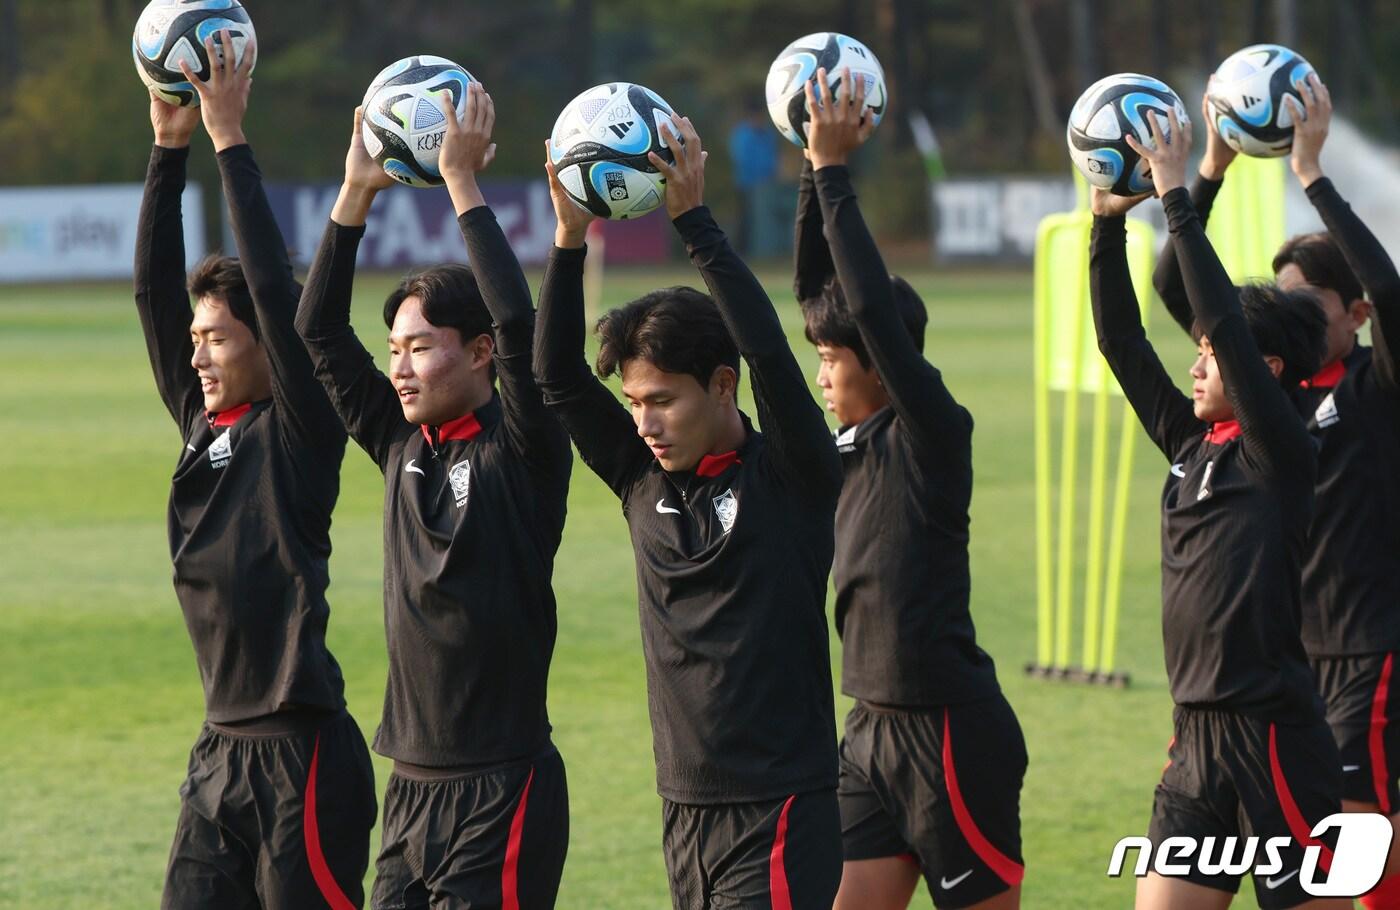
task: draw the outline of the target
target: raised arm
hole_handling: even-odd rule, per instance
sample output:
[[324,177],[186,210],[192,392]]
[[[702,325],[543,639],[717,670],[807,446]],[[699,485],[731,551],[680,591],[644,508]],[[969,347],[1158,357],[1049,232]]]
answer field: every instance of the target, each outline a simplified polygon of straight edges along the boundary
[[820,408],[815,402],[785,336],[774,307],[754,275],[735,252],[703,203],[704,154],[699,137],[688,119],[673,116],[674,133],[681,141],[673,144],[674,166],[652,153],[650,159],[667,178],[667,209],[742,355],[750,367],[760,423],[774,455],[774,463],[796,490],[818,496],[834,496],[839,490],[842,478],[841,464]]
[[392,181],[368,156],[360,135],[361,110],[357,109],[351,148],[347,156],[346,177],[307,279],[296,317],[296,328],[310,355],[318,378],[350,436],[383,468],[391,444],[411,428],[405,420],[392,383],[375,367],[372,356],[351,328],[350,315],[356,257],[367,215],[377,192]]
[[817,192],[812,162],[809,157],[804,163],[800,176],[795,228],[795,275],[794,288],[799,302],[819,296],[828,281],[835,273],[832,255],[823,231],[823,215]]
[[583,460],[619,498],[625,498],[628,487],[652,461],[652,454],[638,434],[628,411],[591,371],[583,355],[586,336],[583,272],[586,253],[585,236],[592,217],[568,199],[547,156],[546,165],[557,222],[555,241],[542,282],[534,338],[534,375],[546,404],[568,430]]
[[[1202,114],[1207,130],[1207,146],[1190,190],[1191,201],[1203,226],[1207,223],[1215,200],[1223,183],[1226,171],[1237,155],[1222,139],[1215,125],[1208,90],[1202,101]],[[1170,316],[1187,334],[1191,334],[1194,317],[1181,275],[1174,244],[1165,243],[1154,273],[1154,285]]]
[[1303,91],[1304,109],[1301,116],[1294,101],[1295,139],[1290,163],[1312,203],[1374,306],[1372,317],[1373,366],[1379,383],[1393,394],[1400,395],[1400,372],[1396,360],[1400,329],[1400,277],[1392,260],[1375,236],[1341,196],[1320,166],[1320,153],[1329,129],[1332,112],[1330,92],[1313,73],[1309,78],[1310,91]]
[[450,97],[443,99],[447,121],[438,164],[450,193],[478,284],[494,325],[495,356],[506,431],[518,456],[541,469],[568,472],[573,459],[563,427],[545,406],[532,372],[534,313],[527,281],[504,233],[480,191],[475,174],[493,160],[496,146],[490,141],[495,118],[493,101],[477,81],[470,83],[463,118],[458,122]]
[[[302,289],[295,280],[285,243],[264,191],[261,174],[242,128],[250,88],[254,51],[250,49],[242,55],[242,65],[236,65],[232,54],[212,67],[210,80],[202,81],[184,65],[186,75],[200,95],[202,118],[215,148],[231,225],[242,269],[253,301],[261,342],[269,357],[276,419],[299,444],[321,451],[344,451],[344,428],[315,375],[312,362],[295,328],[295,316]],[[211,36],[206,42],[210,60],[217,60]]]
[[[873,119],[864,116],[864,80],[853,80],[845,73],[838,96],[833,100],[824,70],[819,70],[816,90],[809,84],[807,93],[821,92],[821,102],[810,105],[813,112],[809,127],[809,152],[814,166],[816,187],[829,239],[831,253],[849,311],[894,408],[918,451],[928,458],[954,457],[965,463],[970,457],[971,416],[957,403],[944,384],[940,373],[922,355],[897,311],[891,280],[879,251],[863,219],[846,165],[849,155],[872,133]],[[853,82],[858,84],[853,102],[850,98]]]
[[183,434],[202,407],[202,395],[197,375],[191,364],[193,349],[190,334],[192,313],[186,288],[185,257],[181,201],[186,182],[190,138],[199,121],[199,110],[173,106],[152,97],[150,107],[155,140],[147,170],[144,193],[138,221],[134,266],[134,296],[158,394]]
[[1177,389],[1146,336],[1127,260],[1125,205],[1109,198],[1107,192],[1094,190],[1095,215],[1090,246],[1090,284],[1091,306],[1100,350],[1151,440],[1170,460],[1191,437],[1205,432],[1205,425],[1195,418],[1191,402]]

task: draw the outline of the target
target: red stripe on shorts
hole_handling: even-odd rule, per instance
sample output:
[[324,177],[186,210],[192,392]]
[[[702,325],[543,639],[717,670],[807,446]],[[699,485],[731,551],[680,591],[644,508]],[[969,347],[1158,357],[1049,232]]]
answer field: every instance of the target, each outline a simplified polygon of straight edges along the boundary
[[789,797],[783,805],[778,822],[776,834],[770,855],[770,897],[772,910],[793,910],[785,866],[785,851],[789,812],[796,795]]
[[1320,841],[1311,837],[1311,825],[1307,822],[1292,796],[1291,792],[1282,770],[1276,742],[1277,725],[1271,723],[1269,730],[1269,757],[1273,784],[1287,824],[1294,839],[1301,847],[1316,846],[1322,848],[1318,864],[1325,872],[1330,871],[1333,855],[1332,850]]
[[502,872],[502,910],[519,910],[518,889],[518,868],[525,814],[534,772],[533,766],[526,781],[517,807],[512,819]]
[[1010,887],[1018,886],[1024,878],[1024,866],[1015,862],[1000,851],[984,836],[976,825],[962,797],[955,769],[950,734],[949,713],[945,707],[942,758],[946,786],[957,824],[967,842],[983,863],[987,866]]
[[1373,699],[1369,737],[1369,748],[1374,786],[1381,814],[1389,816],[1392,810],[1389,798],[1389,773],[1387,765],[1384,738],[1384,734],[1387,723],[1387,704],[1388,692],[1395,654],[1391,652],[1386,657],[1382,667],[1380,679]]
[[318,774],[320,736],[318,732],[315,744],[304,796],[303,827],[306,851],[313,878],[324,899],[332,910],[356,910],[355,905],[349,900],[336,881],[325,858],[320,841],[317,807],[316,789]]

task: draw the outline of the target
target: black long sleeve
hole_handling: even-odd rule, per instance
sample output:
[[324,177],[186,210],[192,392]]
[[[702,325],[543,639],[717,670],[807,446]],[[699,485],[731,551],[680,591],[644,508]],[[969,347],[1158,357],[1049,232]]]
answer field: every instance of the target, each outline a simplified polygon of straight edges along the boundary
[[804,164],[800,177],[795,229],[795,293],[799,302],[819,296],[828,281],[836,272],[831,252],[823,232],[823,214],[817,195],[813,168],[809,159]]
[[494,325],[496,365],[506,433],[517,455],[535,468],[568,473],[573,460],[563,426],[547,408],[533,374],[534,311],[528,285],[517,258],[490,207],[479,206],[462,214],[458,219],[478,285]]
[[682,237],[745,361],[750,367],[761,429],[773,450],[776,464],[796,491],[809,491],[817,497],[835,497],[839,492],[842,476],[841,464],[820,407],[814,401],[806,381],[791,350],[773,305],[754,275],[736,253],[706,207],[699,206],[673,220]]
[[1124,217],[1095,217],[1091,238],[1090,281],[1091,302],[1099,348],[1151,439],[1168,458],[1173,458],[1191,437],[1202,435],[1206,426],[1194,416],[1191,402],[1177,389],[1146,336],[1126,254],[1126,229]]
[[310,354],[317,375],[347,431],[383,470],[391,444],[406,432],[412,432],[412,426],[405,421],[392,382],[374,366],[373,357],[356,336],[349,320],[357,249],[366,229],[362,226],[348,227],[330,221],[309,273],[296,316],[296,328]]
[[831,253],[848,308],[894,408],[921,454],[929,458],[947,454],[962,458],[970,457],[971,416],[957,403],[942,380],[941,373],[923,357],[896,310],[890,277],[877,247],[864,222],[846,166],[824,167],[815,175],[822,213],[828,230]]
[[307,350],[296,331],[295,318],[302,289],[295,279],[283,237],[264,192],[261,173],[247,144],[225,149],[217,155],[229,216],[242,270],[252,296],[261,342],[269,357],[276,418],[299,444],[320,451],[344,451],[344,427],[319,382]]
[[555,249],[550,253],[541,287],[534,342],[534,374],[546,405],[558,416],[576,445],[583,460],[619,497],[625,499],[628,486],[652,461],[652,454],[636,432],[631,416],[610,390],[591,372],[583,355],[586,333],[584,308],[583,267],[587,249]]
[[[1154,285],[1170,316],[1187,334],[1191,333],[1194,316],[1182,276],[1174,244],[1169,242],[1165,245],[1159,258],[1153,275]],[[1210,180],[1198,174],[1190,189],[1191,201],[1203,227],[1207,223],[1215,200],[1223,184],[1223,180]]]
[[1245,320],[1237,291],[1212,247],[1185,189],[1179,188],[1167,194],[1163,201],[1189,300],[1202,334],[1209,339],[1225,388],[1242,431],[1245,450],[1254,461],[1276,475],[1296,476],[1301,473],[1311,478],[1316,469],[1313,445],[1294,405],[1265,362]]
[[1310,185],[1305,191],[1375,307],[1372,316],[1372,361],[1378,383],[1392,394],[1400,394],[1400,374],[1395,357],[1397,339],[1389,337],[1386,332],[1395,333],[1400,325],[1400,277],[1392,260],[1378,240],[1340,195],[1329,178],[1322,178]]
[[189,147],[175,149],[153,146],[138,223],[134,267],[134,295],[158,393],[183,434],[202,407],[202,396],[196,372],[191,365],[193,350],[190,334],[192,315],[185,280],[185,260],[181,200],[186,181]]

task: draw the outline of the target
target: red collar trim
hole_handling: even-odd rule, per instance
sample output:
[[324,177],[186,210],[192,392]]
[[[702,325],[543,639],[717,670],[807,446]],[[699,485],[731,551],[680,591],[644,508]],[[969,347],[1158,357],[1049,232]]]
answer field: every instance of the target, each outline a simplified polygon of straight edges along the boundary
[[1221,445],[1240,436],[1242,432],[1239,422],[1235,420],[1213,423],[1211,428],[1207,433],[1205,438],[1208,443],[1215,445]]
[[251,410],[252,403],[245,403],[219,413],[206,412],[206,416],[212,428],[231,427],[236,424],[239,419]]
[[740,462],[737,450],[717,455],[706,455],[702,457],[695,470],[696,475],[710,478],[717,477],[734,464]]
[[1300,385],[1304,388],[1332,388],[1339,384],[1346,372],[1346,367],[1344,359],[1340,358],[1325,367],[1310,379],[1303,381]]
[[[449,441],[470,440],[481,432],[482,427],[473,411],[464,416],[438,426],[438,443]],[[420,425],[420,430],[430,445],[435,443],[429,425]]]

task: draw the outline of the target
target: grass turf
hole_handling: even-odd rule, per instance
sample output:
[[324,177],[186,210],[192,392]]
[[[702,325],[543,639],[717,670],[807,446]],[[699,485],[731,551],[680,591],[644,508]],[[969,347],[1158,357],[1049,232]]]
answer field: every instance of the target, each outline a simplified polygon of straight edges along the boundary
[[[157,903],[187,755],[202,720],[202,697],[191,650],[172,590],[164,524],[168,479],[182,444],[154,392],[128,288],[116,285],[0,288],[0,736],[0,907],[151,907]],[[1117,838],[1144,831],[1171,724],[1159,637],[1157,499],[1164,463],[1144,438],[1139,444],[1125,557],[1119,664],[1134,675],[1131,690],[1115,691],[1028,680],[1020,669],[1034,654],[1034,560],[1030,280],[1024,274],[921,272],[907,274],[930,307],[927,353],[976,420],[972,542],[973,612],[983,646],[997,659],[1001,682],[1024,727],[1031,761],[1022,797],[1026,908],[1119,907],[1131,903],[1133,883],[1103,874]],[[655,794],[630,549],[617,503],[581,463],[575,470],[566,531],[554,579],[560,614],[549,707],[569,775],[572,832],[559,907],[669,907],[660,843],[660,801]],[[380,593],[382,482],[369,460],[351,444],[333,529],[330,645],[345,672],[349,706],[369,736],[378,718],[385,676]],[[611,271],[603,304],[613,306],[657,285],[697,282],[692,272]],[[354,322],[377,353],[384,332],[377,314],[390,278],[363,277],[357,289]],[[802,337],[786,274],[763,273],[805,370],[814,376],[816,357]],[[1186,340],[1161,330],[1163,359],[1185,376]],[[381,795],[388,763],[375,757]],[[922,886],[913,906],[932,906]],[[839,670],[839,644],[832,634],[833,664]]]

